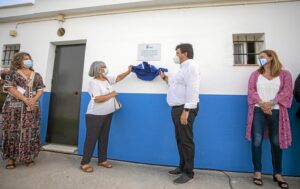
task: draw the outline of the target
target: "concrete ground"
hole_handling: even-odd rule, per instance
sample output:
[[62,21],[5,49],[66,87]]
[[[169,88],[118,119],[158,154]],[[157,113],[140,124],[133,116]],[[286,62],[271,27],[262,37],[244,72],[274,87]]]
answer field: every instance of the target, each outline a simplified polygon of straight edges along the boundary
[[[181,185],[174,185],[172,180],[176,178],[167,174],[166,172],[174,168],[161,166],[147,165],[117,161],[111,161],[115,168],[109,169],[97,166],[97,160],[93,158],[92,163],[94,169],[94,173],[84,173],[79,168],[81,157],[76,155],[72,155],[64,154],[42,151],[37,159],[34,166],[29,168],[23,165],[18,165],[16,169],[12,170],[5,169],[5,162],[0,161],[0,189],[164,189],[168,188],[201,189],[231,189],[230,182],[233,189],[270,189],[279,188],[270,175],[263,177],[264,184],[263,187],[255,186],[252,182],[252,174],[248,173],[240,173],[224,172],[195,169],[195,178],[189,183]],[[300,177],[286,177],[291,189],[300,189]]]

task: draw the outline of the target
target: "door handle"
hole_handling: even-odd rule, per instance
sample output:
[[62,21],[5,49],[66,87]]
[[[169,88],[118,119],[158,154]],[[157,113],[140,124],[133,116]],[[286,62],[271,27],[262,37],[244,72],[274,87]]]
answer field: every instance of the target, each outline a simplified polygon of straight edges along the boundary
[[80,92],[76,91],[75,90],[74,95],[78,95],[79,93]]

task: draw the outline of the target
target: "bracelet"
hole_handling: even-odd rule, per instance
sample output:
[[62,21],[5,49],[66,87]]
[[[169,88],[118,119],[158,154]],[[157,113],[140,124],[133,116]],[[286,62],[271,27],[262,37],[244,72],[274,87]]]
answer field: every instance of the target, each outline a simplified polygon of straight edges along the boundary
[[165,80],[167,77],[168,76],[165,76],[161,79]]
[[274,106],[277,104],[277,103],[275,99],[271,100],[270,101],[273,107]]

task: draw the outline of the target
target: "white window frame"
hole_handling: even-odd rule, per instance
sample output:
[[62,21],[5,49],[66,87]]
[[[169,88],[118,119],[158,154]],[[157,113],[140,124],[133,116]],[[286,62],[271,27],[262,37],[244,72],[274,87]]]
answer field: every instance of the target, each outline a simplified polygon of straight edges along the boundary
[[[258,55],[261,51],[265,49],[265,34],[263,33],[243,33],[241,34],[233,34],[233,47],[234,65],[258,65],[257,60]],[[248,49],[249,43],[254,43],[254,49]]]

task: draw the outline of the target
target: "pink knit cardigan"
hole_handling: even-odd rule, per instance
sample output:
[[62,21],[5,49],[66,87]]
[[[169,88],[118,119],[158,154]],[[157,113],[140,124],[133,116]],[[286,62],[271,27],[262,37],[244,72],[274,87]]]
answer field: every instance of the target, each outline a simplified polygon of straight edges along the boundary
[[[279,144],[281,149],[287,148],[291,145],[292,139],[290,125],[289,117],[287,109],[291,107],[292,99],[292,78],[290,73],[286,70],[282,70],[279,75],[280,81],[280,87],[278,92],[275,98],[276,101],[279,105]],[[255,104],[259,102],[260,98],[257,92],[257,86],[256,88],[258,77],[260,74],[257,70],[251,74],[248,84],[248,117],[246,131],[246,139],[251,140],[252,125],[254,112]]]

